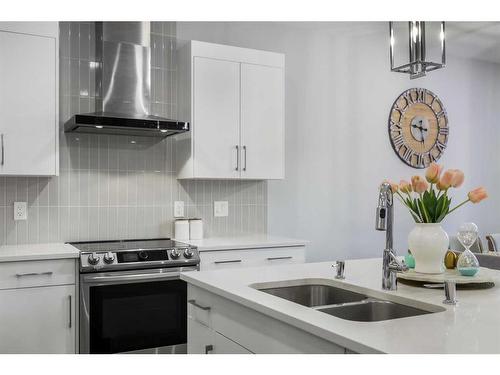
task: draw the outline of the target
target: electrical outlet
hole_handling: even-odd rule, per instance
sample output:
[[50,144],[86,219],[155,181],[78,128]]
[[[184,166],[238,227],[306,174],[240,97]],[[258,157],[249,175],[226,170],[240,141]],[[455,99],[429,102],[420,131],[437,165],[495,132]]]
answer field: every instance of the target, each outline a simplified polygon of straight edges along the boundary
[[228,201],[214,201],[214,216],[217,217],[227,217],[228,215]]
[[14,202],[14,220],[27,220],[27,203],[25,202]]
[[184,217],[184,201],[174,201],[174,218],[180,218]]

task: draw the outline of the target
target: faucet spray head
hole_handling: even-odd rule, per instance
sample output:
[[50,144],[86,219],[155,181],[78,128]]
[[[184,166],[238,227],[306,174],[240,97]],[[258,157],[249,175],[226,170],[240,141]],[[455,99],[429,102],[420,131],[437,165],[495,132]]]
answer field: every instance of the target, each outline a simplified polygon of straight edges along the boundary
[[376,213],[376,220],[375,229],[379,231],[387,231],[388,212],[388,208],[392,203],[393,198],[390,183],[385,182],[380,186],[379,195],[379,199],[377,208]]
[[378,206],[376,212],[376,222],[375,229],[379,231],[385,231],[387,228],[387,214],[386,207],[380,206]]

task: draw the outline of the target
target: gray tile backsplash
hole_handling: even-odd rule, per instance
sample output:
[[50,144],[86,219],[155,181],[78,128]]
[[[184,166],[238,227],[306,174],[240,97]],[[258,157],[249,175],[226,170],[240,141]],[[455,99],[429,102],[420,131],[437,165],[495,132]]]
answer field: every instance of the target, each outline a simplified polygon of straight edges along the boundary
[[[150,138],[62,133],[63,124],[74,114],[93,111],[99,98],[95,85],[95,36],[93,23],[85,22],[60,23],[60,176],[51,178],[39,177],[0,177],[0,244],[8,244],[157,237],[173,235],[173,201],[180,200],[185,201],[187,217],[203,217],[206,236],[225,236],[267,232],[267,185],[265,181],[177,181],[175,169],[175,143],[172,138],[161,140]],[[157,115],[175,118],[177,113],[176,102],[177,90],[175,56],[176,45],[175,22],[153,22],[151,26],[152,68],[152,112]],[[15,201],[28,201],[28,221],[13,221],[13,205]],[[229,216],[221,218],[213,216],[213,200],[229,200]]]

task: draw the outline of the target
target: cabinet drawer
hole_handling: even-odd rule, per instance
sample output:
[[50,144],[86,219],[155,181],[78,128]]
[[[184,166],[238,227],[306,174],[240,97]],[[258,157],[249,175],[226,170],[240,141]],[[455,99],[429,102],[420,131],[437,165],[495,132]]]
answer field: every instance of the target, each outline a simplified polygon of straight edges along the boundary
[[210,328],[209,328],[190,318],[188,318],[188,354],[253,354],[253,353],[237,343]]
[[188,354],[209,354],[213,350],[214,332],[213,330],[193,319],[188,318],[187,325],[188,329],[187,330],[188,334],[187,345]]
[[222,269],[227,268],[247,267],[251,265],[251,258],[248,250],[231,250],[225,251],[218,251],[200,252],[200,270]]
[[271,265],[289,264],[296,263],[305,263],[305,247],[301,246],[295,247],[288,247],[265,249],[257,249],[254,251],[252,265],[258,266]]
[[201,261],[200,266],[200,270],[206,270],[230,268],[285,264],[294,263],[305,263],[305,246],[296,246],[294,247],[266,248],[231,250],[200,252]]
[[201,292],[201,289],[188,287],[188,305],[187,312],[188,318],[201,324],[208,327],[212,327],[211,318],[212,318],[213,300],[209,294]]
[[0,289],[20,288],[40,286],[60,285],[69,284],[75,284],[75,261],[72,259],[60,259],[58,260],[26,261],[0,263]]

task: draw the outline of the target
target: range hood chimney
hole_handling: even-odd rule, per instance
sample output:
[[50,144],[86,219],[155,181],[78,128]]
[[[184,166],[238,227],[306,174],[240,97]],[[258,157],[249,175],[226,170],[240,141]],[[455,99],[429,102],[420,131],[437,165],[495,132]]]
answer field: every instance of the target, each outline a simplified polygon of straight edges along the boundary
[[151,115],[151,81],[150,22],[96,22],[96,57],[100,63],[96,71],[96,88],[99,98],[96,102],[97,112],[82,114],[76,114],[65,125],[65,132],[74,132],[164,137],[184,132],[189,130],[189,123]]

